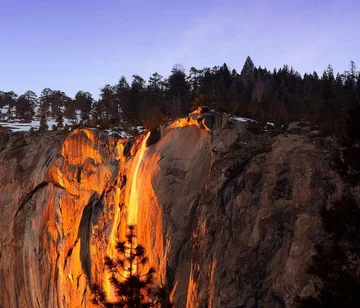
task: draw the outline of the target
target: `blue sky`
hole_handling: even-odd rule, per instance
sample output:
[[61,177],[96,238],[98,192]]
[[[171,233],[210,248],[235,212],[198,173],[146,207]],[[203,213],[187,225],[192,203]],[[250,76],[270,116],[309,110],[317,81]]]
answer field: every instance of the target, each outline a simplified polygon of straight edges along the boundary
[[130,81],[132,74],[140,74],[146,81],[155,70],[164,76],[168,75],[173,65],[180,62],[187,70],[192,66],[199,68],[216,66],[225,62],[232,68],[241,69],[247,55],[251,56],[255,64],[270,69],[288,64],[301,73],[317,71],[321,74],[330,62],[336,71],[342,72],[348,68],[351,59],[360,66],[360,2],[343,0],[266,1],[198,0],[150,0],[146,1],[130,0],[0,0],[0,91],[15,90],[19,95],[30,88],[39,94],[44,87],[63,90],[72,97],[79,89],[89,91],[97,97],[100,88],[107,83],[115,84],[122,74]]

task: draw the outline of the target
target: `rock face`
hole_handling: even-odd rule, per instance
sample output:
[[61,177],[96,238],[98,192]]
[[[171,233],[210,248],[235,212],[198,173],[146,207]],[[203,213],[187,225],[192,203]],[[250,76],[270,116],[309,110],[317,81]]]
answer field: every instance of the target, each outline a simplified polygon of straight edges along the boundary
[[0,203],[0,307],[91,307],[91,284],[100,283],[111,297],[112,292],[103,263],[104,255],[115,256],[115,241],[124,237],[127,224],[135,222],[137,226],[138,242],[145,247],[150,263],[156,270],[157,283],[167,285],[174,307],[292,307],[295,296],[314,292],[312,277],[305,273],[316,244],[323,238],[318,211],[320,206],[340,197],[343,187],[342,179],[331,169],[331,156],[337,144],[303,135],[290,134],[274,136],[249,134],[244,124],[212,114],[211,119],[204,116],[201,121],[203,128],[198,120],[184,119],[156,132],[156,136],[136,139],[134,145],[124,139],[117,140],[92,130],[76,130],[66,136],[56,133],[18,135],[5,142],[0,153],[1,190]]

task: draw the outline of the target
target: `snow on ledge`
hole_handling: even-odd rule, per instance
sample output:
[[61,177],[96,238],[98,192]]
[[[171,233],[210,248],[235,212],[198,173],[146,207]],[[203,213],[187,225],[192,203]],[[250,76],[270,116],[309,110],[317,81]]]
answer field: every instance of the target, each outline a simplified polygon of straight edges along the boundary
[[236,117],[232,116],[231,119],[245,123],[250,122],[256,122],[255,120],[243,117]]

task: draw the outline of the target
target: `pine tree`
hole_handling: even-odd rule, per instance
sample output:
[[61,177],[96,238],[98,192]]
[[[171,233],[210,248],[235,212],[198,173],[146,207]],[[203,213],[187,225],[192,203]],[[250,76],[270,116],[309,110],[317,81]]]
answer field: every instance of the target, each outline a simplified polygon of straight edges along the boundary
[[20,95],[17,101],[16,108],[16,117],[22,120],[24,120],[30,123],[35,113],[34,112],[34,108],[37,102],[37,98],[35,93],[31,91],[28,91],[21,95]]
[[[65,105],[64,116],[65,118],[76,121],[76,108],[74,100],[70,98],[68,98],[68,99],[64,105]],[[90,109],[89,114],[91,111]]]
[[355,88],[356,93],[358,96],[359,98],[360,96],[360,72],[358,72],[356,80],[357,80]]
[[191,89],[191,99],[193,100],[200,94],[199,92],[201,75],[201,71],[197,70],[195,67],[191,67],[189,73],[189,81]]
[[117,117],[116,113],[117,109],[116,104],[115,87],[108,84],[101,88],[100,98],[97,103],[98,104],[99,116],[102,121],[107,120],[103,123],[107,125],[108,125],[109,121]]
[[148,270],[145,270],[148,263],[148,259],[145,254],[145,250],[143,246],[137,244],[135,226],[129,225],[126,237],[126,241],[118,242],[116,246],[118,257],[112,259],[109,257],[105,257],[105,265],[107,269],[111,274],[110,282],[114,289],[116,297],[116,301],[110,302],[104,292],[99,285],[93,285],[93,304],[104,307],[135,308],[160,307],[172,307],[166,299],[167,296],[164,288],[154,288],[153,281],[154,269],[150,267]]
[[81,120],[85,122],[89,120],[92,107],[94,100],[92,96],[89,92],[79,91],[75,94],[74,105],[76,109],[80,110]]
[[254,77],[255,67],[253,62],[249,55],[247,57],[244,64],[244,65],[240,74],[242,81],[242,82],[246,88],[247,87],[252,84]]
[[190,98],[190,85],[187,79],[187,75],[186,74],[185,69],[181,64],[177,64],[172,67],[171,73],[167,81],[168,89],[168,95],[172,103],[172,114],[178,116],[183,115],[189,112],[191,103]]
[[39,131],[42,131],[43,132],[48,130],[48,127],[47,123],[46,114],[44,113],[42,113],[40,121]]
[[59,108],[56,120],[57,124],[57,129],[61,129],[59,130],[63,129],[64,125],[63,124],[63,114]]
[[51,97],[54,91],[48,88],[45,88],[41,93],[40,97],[39,98],[40,105],[38,110],[39,114],[37,116],[41,117],[40,118],[45,114],[45,117],[49,116],[48,115],[49,110],[50,106]]
[[139,122],[141,116],[140,111],[140,110],[144,97],[145,81],[141,76],[137,75],[133,75],[131,86],[129,93],[129,106],[128,110],[129,114],[129,118],[134,124]]
[[146,127],[150,127],[152,128],[162,124],[165,118],[166,109],[165,104],[165,99],[164,82],[163,78],[159,73],[155,72],[150,77],[146,88],[144,92],[143,98],[140,111],[141,115],[140,120],[146,123]]
[[4,97],[5,105],[7,105],[7,114],[8,120],[9,120],[13,119],[15,115],[14,113],[17,100],[17,95],[15,92],[11,91],[7,92],[4,92]]
[[115,88],[116,111],[116,120],[117,124],[119,124],[123,121],[129,121],[130,119],[131,113],[129,103],[129,95],[130,87],[125,77],[123,76],[122,75]]

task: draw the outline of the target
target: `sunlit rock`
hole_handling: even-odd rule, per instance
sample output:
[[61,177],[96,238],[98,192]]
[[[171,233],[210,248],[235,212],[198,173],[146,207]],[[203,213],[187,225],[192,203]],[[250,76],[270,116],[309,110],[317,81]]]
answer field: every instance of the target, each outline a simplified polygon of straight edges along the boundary
[[[149,142],[152,134],[145,134],[132,141],[109,136],[93,130],[76,130],[67,135],[52,131],[43,135],[27,134],[5,140],[0,151],[1,192],[0,199],[0,307],[91,307],[91,284],[100,283],[110,298],[114,296],[103,262],[104,255],[116,256],[116,241],[124,238],[128,224],[137,224],[137,241],[145,247],[149,262],[156,270],[155,278],[158,285],[166,285],[175,307],[291,307],[295,296],[311,288],[311,277],[305,272],[314,250],[314,244],[323,238],[318,215],[319,206],[339,197],[344,188],[341,179],[331,168],[331,157],[334,147],[322,147],[307,136],[290,134],[271,137],[265,134],[256,136],[247,131],[245,122],[204,108],[159,130],[156,142]],[[329,193],[328,186],[335,188]]]

